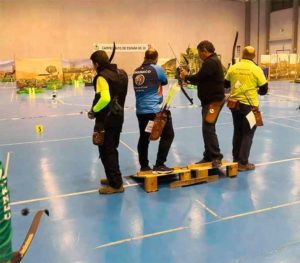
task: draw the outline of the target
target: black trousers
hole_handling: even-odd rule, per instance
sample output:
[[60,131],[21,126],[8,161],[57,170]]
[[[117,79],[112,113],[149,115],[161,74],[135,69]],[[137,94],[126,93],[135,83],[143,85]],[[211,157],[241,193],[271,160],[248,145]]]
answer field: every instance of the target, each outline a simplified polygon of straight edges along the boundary
[[223,156],[220,151],[218,139],[216,132],[215,124],[210,124],[205,121],[205,117],[208,111],[208,106],[203,104],[202,109],[202,132],[205,150],[204,151],[203,156],[205,160],[209,161],[216,160],[214,159],[222,160]]
[[[141,167],[145,167],[149,166],[148,153],[148,149],[150,140],[149,139],[150,133],[144,131],[149,121],[150,120],[154,120],[156,115],[154,112],[149,114],[137,114],[139,125],[140,135],[138,143],[138,147],[139,161]],[[168,117],[167,122],[164,128],[159,142],[159,146],[157,155],[156,164],[154,165],[158,166],[162,165],[166,162],[168,153],[174,138],[174,132],[172,122],[171,114],[172,113],[168,112]]]
[[100,158],[104,167],[106,175],[107,178],[110,186],[114,188],[120,188],[123,183],[121,174],[119,166],[118,150],[117,149],[119,145],[121,129],[121,127],[116,127],[118,128],[112,127],[114,128],[106,128],[105,131],[104,142],[102,146],[98,146],[99,150]]
[[256,126],[254,126],[251,130],[249,124],[246,118],[246,116],[251,110],[250,106],[243,104],[239,103],[239,110],[231,110],[233,119],[234,130],[232,143],[233,145],[232,153],[234,161],[238,161],[239,163],[244,165],[248,163],[249,161],[249,157],[253,139],[256,130]]

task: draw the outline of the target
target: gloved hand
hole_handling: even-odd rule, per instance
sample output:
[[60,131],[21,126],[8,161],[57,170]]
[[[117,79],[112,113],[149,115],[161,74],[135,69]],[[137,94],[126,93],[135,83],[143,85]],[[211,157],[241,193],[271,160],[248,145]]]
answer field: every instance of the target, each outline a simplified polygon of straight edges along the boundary
[[180,78],[183,80],[185,80],[185,78],[188,74],[188,71],[182,67],[180,67],[179,70],[180,74]]
[[94,119],[95,117],[95,115],[93,111],[91,109],[87,114],[89,119]]

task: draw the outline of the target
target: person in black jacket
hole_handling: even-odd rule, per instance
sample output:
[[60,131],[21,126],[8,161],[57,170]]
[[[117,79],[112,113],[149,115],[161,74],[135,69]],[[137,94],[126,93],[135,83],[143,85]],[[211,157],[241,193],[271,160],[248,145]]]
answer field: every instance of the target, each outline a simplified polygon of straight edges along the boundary
[[215,48],[211,42],[206,40],[199,43],[197,47],[200,59],[204,61],[201,68],[195,75],[188,75],[188,72],[184,69],[181,70],[180,77],[185,81],[197,85],[198,97],[200,99],[202,107],[202,130],[205,149],[203,155],[203,159],[197,163],[212,162],[212,167],[216,168],[220,167],[223,156],[220,151],[219,144],[214,123],[209,123],[205,121],[205,118],[208,113],[210,103],[221,101],[225,98],[224,91],[224,75],[222,65],[215,52]]
[[91,59],[97,72],[93,82],[94,84],[95,95],[92,107],[87,116],[91,119],[95,118],[95,123],[94,132],[104,132],[104,139],[102,145],[98,145],[100,157],[104,167],[107,179],[101,179],[100,183],[106,185],[98,190],[100,194],[108,194],[124,192],[123,183],[119,165],[118,153],[117,149],[119,144],[120,136],[124,119],[124,107],[126,95],[127,95],[128,77],[125,71],[117,68],[117,64],[111,64],[105,51],[99,50],[91,54]]

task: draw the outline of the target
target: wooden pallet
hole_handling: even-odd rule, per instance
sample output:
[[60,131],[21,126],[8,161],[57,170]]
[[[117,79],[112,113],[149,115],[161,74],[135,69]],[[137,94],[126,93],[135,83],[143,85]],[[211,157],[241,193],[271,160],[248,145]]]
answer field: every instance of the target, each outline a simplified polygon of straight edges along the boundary
[[[215,168],[212,167],[212,166],[211,162],[206,163],[196,164],[191,164],[186,167],[192,171],[195,171],[197,177],[197,174],[201,174],[202,177],[208,176],[208,171]],[[218,168],[220,169],[222,168],[226,168],[226,176],[231,177],[236,177],[238,174],[238,163],[234,162],[230,162],[222,161],[222,165]]]
[[[170,183],[170,187],[173,188],[201,183],[204,182],[211,182],[215,181],[219,179],[219,175],[209,175],[209,170],[213,169],[210,163],[204,163],[200,164],[192,164],[185,167],[174,167],[174,171],[172,173],[164,174],[157,174],[150,172],[139,172],[135,175],[131,176],[135,178],[140,178],[144,179],[144,188],[146,192],[154,192],[158,190],[158,177],[168,176],[173,175],[177,175],[179,176],[178,180]],[[221,168],[226,167],[226,176],[233,177],[237,176],[238,170],[237,163],[232,163],[223,161]]]
[[146,192],[154,192],[158,190],[158,177],[168,176],[173,175],[179,175],[179,178],[186,178],[190,176],[190,170],[185,167],[174,167],[174,169],[172,173],[164,174],[157,174],[152,172],[139,172],[135,175],[132,176],[135,178],[143,178],[144,180],[144,188]]

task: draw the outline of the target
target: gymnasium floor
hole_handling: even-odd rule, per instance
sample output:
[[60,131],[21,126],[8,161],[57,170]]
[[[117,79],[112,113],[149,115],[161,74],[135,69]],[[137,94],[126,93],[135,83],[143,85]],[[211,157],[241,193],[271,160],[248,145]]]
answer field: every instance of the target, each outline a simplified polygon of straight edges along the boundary
[[[17,95],[13,84],[1,84],[0,89],[0,160],[5,161],[6,153],[10,151],[9,181],[11,200],[14,251],[18,249],[24,238],[35,211],[47,208],[51,216],[43,218],[36,236],[23,263],[130,263],[200,263],[204,262],[215,263],[236,262],[255,263],[300,262],[300,112],[296,110],[300,103],[300,85],[286,82],[271,82],[271,95],[260,97],[265,126],[256,131],[250,159],[257,167],[255,171],[239,173],[237,178],[224,178],[212,183],[172,189],[165,183],[159,186],[159,191],[147,194],[136,181],[124,177],[125,193],[100,197],[97,191],[99,180],[105,176],[96,148],[91,143],[92,122],[86,116],[85,110],[89,110],[93,95],[92,87],[67,87],[58,92],[58,102],[52,103],[50,91],[30,97],[26,95]],[[167,164],[171,166],[183,166],[201,159],[203,149],[200,110],[195,90],[188,90],[189,94],[194,97],[197,107],[190,107],[181,93],[176,99],[172,111],[175,136]],[[130,84],[128,95],[125,121],[119,149],[121,170],[124,176],[132,175],[139,169],[136,148],[138,138],[137,125],[134,109],[134,94]],[[231,160],[232,119],[228,109],[224,108],[218,121],[217,130],[224,159]],[[157,143],[150,143],[150,161],[155,162]],[[44,125],[44,134],[38,135],[35,131],[35,125]],[[20,212],[26,206],[31,212],[26,218]]]

